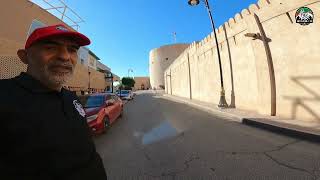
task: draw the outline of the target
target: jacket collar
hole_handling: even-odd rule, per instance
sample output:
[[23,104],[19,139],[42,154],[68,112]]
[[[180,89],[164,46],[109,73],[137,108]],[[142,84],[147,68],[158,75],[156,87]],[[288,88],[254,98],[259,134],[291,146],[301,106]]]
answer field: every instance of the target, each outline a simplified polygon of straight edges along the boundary
[[[44,85],[41,82],[30,75],[24,72],[23,71],[20,75],[14,78],[19,85],[30,91],[34,93],[45,93],[54,92],[59,93],[59,92],[48,88]],[[63,91],[63,87],[61,91],[62,93]]]

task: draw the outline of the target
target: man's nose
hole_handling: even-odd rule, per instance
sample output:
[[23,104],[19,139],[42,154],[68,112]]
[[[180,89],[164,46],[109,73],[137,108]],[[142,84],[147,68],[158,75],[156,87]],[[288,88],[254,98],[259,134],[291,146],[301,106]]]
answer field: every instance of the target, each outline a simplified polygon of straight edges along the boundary
[[69,61],[71,59],[71,55],[70,52],[69,52],[67,47],[65,46],[61,46],[59,49],[58,56],[60,60]]

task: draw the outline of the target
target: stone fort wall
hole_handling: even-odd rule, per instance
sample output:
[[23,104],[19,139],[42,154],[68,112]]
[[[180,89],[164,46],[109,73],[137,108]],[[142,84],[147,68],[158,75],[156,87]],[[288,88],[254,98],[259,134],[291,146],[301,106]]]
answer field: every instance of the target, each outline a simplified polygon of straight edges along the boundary
[[[301,119],[311,121],[320,121],[320,37],[320,0],[260,0],[255,4],[251,5],[231,18],[216,30],[219,47],[221,54],[223,74],[226,98],[229,105],[232,100],[237,108],[257,112],[262,114],[271,115],[271,109],[276,108],[276,115],[284,118]],[[217,104],[220,97],[220,81],[219,68],[213,32],[198,43],[194,42],[167,68],[163,74],[166,86],[166,93]],[[275,81],[272,86],[265,48],[263,42],[258,40],[243,36],[247,33],[260,33],[259,29],[253,14],[258,16],[269,41],[274,71]],[[295,21],[295,14],[297,9],[303,6],[311,8],[314,13],[314,23],[306,26],[299,25]],[[271,86],[275,87],[275,94],[272,94]],[[233,88],[234,98],[230,95]]]

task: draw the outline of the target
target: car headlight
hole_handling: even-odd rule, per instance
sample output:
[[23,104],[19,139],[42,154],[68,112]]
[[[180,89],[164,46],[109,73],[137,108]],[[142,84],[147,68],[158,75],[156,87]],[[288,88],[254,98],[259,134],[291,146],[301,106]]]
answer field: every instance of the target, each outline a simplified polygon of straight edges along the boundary
[[88,123],[94,120],[98,117],[98,114],[94,115],[87,117],[87,121]]

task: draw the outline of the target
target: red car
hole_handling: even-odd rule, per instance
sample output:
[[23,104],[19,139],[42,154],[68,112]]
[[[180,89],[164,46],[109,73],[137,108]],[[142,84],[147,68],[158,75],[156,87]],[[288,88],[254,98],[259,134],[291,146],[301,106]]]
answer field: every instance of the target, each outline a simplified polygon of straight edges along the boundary
[[123,103],[121,99],[116,95],[111,93],[97,93],[93,94],[87,95],[80,97],[80,100],[86,113],[87,122],[93,133],[94,134],[98,134],[106,132],[106,128],[113,124],[118,117],[122,116],[123,108]]

